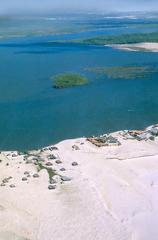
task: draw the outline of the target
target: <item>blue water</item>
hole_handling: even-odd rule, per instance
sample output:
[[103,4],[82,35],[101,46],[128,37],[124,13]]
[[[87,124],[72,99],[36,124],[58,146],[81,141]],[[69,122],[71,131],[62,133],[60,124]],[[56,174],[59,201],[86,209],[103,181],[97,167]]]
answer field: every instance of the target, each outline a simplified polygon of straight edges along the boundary
[[[68,34],[51,35],[47,34],[43,36],[30,36],[16,38],[2,39],[0,45],[0,149],[18,149],[20,150],[36,148],[57,142],[69,138],[73,138],[98,134],[123,129],[142,128],[148,125],[158,122],[158,73],[152,74],[149,79],[109,79],[105,76],[98,79],[96,75],[86,71],[86,67],[129,65],[144,65],[157,66],[158,62],[158,54],[146,52],[126,52],[105,47],[89,46],[85,46],[78,44],[61,43],[59,44],[47,45],[46,42],[51,40],[79,38],[96,35],[98,30],[86,31]],[[87,76],[90,80],[90,84],[81,87],[64,89],[59,90],[52,88],[52,81],[50,77],[56,74],[69,71],[78,72]],[[108,34],[113,33],[118,34],[126,31],[127,28],[122,27],[121,23],[116,23],[121,26],[115,30],[103,29]],[[139,28],[135,28],[135,32],[139,32]],[[144,31],[151,31],[145,27]],[[134,31],[133,28],[129,31]]]

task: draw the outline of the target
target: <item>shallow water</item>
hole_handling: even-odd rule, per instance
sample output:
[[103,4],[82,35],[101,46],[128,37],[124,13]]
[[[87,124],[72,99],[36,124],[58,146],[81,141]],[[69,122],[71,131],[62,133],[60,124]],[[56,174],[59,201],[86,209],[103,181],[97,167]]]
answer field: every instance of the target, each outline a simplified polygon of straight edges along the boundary
[[[123,129],[142,128],[148,125],[158,122],[158,73],[151,74],[149,79],[109,79],[105,76],[99,77],[85,70],[88,67],[135,65],[143,66],[144,65],[157,66],[158,62],[158,53],[128,52],[116,50],[107,47],[85,46],[79,44],[61,43],[57,43],[50,46],[46,42],[51,40],[79,38],[98,34],[96,30],[90,31],[86,31],[68,34],[36,36],[32,35],[29,37],[3,39],[0,44],[0,149],[19,149],[19,150],[36,148],[50,144],[69,138],[73,138],[98,134]],[[64,89],[61,90],[52,88],[51,76],[67,71],[81,73],[87,76],[90,80],[90,84],[81,87]],[[117,21],[117,27],[120,23],[120,27],[112,32],[116,34],[126,32],[128,28],[122,27],[121,23]],[[110,34],[112,30],[105,28],[104,33]],[[144,27],[144,31],[150,31],[152,30]],[[135,28],[136,33],[140,28]],[[128,31],[134,31],[130,27]]]

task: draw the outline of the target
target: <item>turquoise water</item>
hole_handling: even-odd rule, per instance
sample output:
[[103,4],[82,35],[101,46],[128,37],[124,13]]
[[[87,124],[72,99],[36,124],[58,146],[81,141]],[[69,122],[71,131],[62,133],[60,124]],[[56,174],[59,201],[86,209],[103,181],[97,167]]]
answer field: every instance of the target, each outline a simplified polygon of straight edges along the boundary
[[[21,150],[26,149],[31,149],[58,142],[64,139],[93,135],[123,129],[142,128],[148,125],[158,122],[158,73],[152,74],[149,79],[108,79],[105,75],[99,78],[95,75],[86,71],[87,67],[135,65],[143,66],[145,65],[158,66],[158,53],[128,52],[112,49],[107,47],[87,46],[83,46],[79,44],[61,43],[50,45],[45,42],[52,40],[81,38],[98,34],[118,34],[124,32],[137,32],[142,31],[138,27],[132,28],[124,27],[124,21],[118,22],[115,20],[112,24],[117,24],[115,28],[111,29],[105,27],[101,30],[91,29],[76,32],[67,33],[62,29],[63,33],[47,34],[40,36],[34,34],[29,36],[3,39],[0,43],[0,149],[17,149]],[[53,89],[50,77],[56,74],[69,71],[78,72],[87,76],[90,80],[90,84],[82,87],[65,89]],[[18,21],[16,32],[21,30]],[[143,32],[152,31],[147,26]],[[88,22],[92,29],[92,19]],[[93,25],[99,20],[93,19]],[[79,25],[76,19],[74,26]],[[81,24],[85,27],[85,21]],[[40,29],[40,22],[37,24]],[[7,29],[7,22],[5,26]]]

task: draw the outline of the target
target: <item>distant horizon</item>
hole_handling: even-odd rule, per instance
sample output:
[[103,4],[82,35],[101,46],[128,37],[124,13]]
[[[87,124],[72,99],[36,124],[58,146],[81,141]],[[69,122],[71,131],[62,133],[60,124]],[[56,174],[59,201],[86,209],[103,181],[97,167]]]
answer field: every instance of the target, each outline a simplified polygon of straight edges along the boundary
[[72,0],[45,0],[44,2],[40,2],[37,0],[11,0],[13,1],[7,0],[1,0],[0,14],[1,16],[10,15],[40,15],[49,14],[52,12],[67,12],[71,13],[76,12],[74,13],[81,12],[87,13],[90,12],[94,13],[119,12],[153,12],[158,11],[158,4],[157,0],[150,0],[150,2],[146,0],[131,0],[117,0],[109,0],[111,1],[103,0],[88,0],[86,1],[82,0],[78,1]]
[[124,11],[118,11],[114,10],[104,11],[86,11],[82,10],[78,11],[66,10],[65,11],[59,10],[53,10],[55,11],[39,12],[32,13],[26,12],[25,15],[22,11],[22,13],[6,13],[4,14],[0,13],[0,17],[4,18],[7,17],[39,17],[50,16],[50,17],[54,15],[71,15],[69,16],[78,15],[116,15],[123,14],[121,15],[130,14],[143,15],[147,13],[148,14],[158,14],[158,10],[153,10],[131,11],[128,10]]

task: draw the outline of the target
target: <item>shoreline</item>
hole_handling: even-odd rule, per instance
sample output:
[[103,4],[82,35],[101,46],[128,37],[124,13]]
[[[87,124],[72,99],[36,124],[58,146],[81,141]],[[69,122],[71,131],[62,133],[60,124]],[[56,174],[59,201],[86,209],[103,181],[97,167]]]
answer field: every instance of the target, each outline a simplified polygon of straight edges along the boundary
[[141,42],[143,43],[139,43],[123,44],[116,44],[106,45],[104,46],[110,47],[121,50],[128,51],[133,51],[137,52],[141,51],[148,52],[158,52],[158,43],[146,42]]
[[[0,227],[0,239],[7,240],[13,239],[18,240],[52,240],[52,235],[54,240],[80,240],[83,238],[93,240],[100,240],[104,239],[113,240],[131,239],[136,235],[139,239],[148,240],[151,232],[157,233],[158,210],[157,205],[158,196],[157,192],[158,188],[158,125],[153,125],[142,131],[120,131],[97,137],[89,138],[85,138],[71,139],[60,142],[55,145],[45,147],[38,150],[32,150],[22,154],[15,151],[2,151],[0,155],[0,218],[1,222]],[[156,240],[155,235],[150,236],[150,240]],[[148,228],[144,227],[148,224]]]

